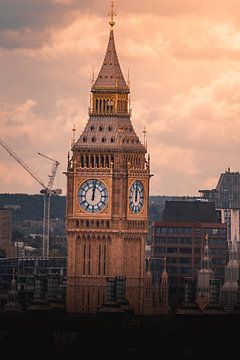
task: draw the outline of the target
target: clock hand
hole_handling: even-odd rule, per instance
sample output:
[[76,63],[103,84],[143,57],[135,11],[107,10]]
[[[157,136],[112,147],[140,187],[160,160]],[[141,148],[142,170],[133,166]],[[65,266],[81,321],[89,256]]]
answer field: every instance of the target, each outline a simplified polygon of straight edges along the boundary
[[91,200],[94,201],[95,197],[96,183],[96,182],[95,180],[92,191],[92,196]]
[[135,202],[137,202],[138,192],[137,188],[135,191]]

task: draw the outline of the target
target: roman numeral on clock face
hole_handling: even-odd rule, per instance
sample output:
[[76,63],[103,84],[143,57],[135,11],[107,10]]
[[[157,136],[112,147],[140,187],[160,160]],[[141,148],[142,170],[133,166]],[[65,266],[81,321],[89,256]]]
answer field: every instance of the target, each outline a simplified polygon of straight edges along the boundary
[[91,213],[98,213],[102,211],[106,206],[108,202],[108,190],[106,186],[103,181],[96,179],[89,179],[84,182],[81,185],[78,192],[78,199],[80,207],[85,211]]
[[129,203],[131,212],[135,214],[139,214],[141,211],[143,207],[144,203],[144,187],[141,181],[137,180],[135,180],[132,184],[130,188],[129,195]]

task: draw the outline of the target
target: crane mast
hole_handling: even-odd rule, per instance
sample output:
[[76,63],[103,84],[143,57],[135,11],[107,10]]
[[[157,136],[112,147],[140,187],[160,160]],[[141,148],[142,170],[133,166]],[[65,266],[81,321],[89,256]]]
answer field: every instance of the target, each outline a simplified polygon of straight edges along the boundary
[[37,153],[49,160],[53,161],[53,165],[51,173],[49,176],[49,180],[47,186],[40,177],[15,153],[1,138],[0,140],[0,144],[24,169],[40,184],[42,188],[39,192],[44,195],[44,204],[43,227],[42,251],[42,255],[45,259],[49,257],[49,247],[50,225],[50,199],[51,195],[56,194],[60,194],[62,193],[61,189],[52,189],[58,167],[60,164],[59,162],[41,153]]

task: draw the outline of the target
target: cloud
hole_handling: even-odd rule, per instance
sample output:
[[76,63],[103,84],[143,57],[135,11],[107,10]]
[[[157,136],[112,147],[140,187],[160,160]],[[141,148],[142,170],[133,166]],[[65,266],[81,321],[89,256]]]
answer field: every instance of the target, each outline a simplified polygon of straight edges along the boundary
[[[83,110],[74,99],[58,98],[52,113],[48,118],[44,118],[37,114],[36,109],[38,104],[32,99],[27,99],[24,103],[13,105],[4,103],[0,104],[0,140],[3,140],[12,151],[46,184],[48,180],[48,175],[51,170],[51,163],[44,158],[38,156],[38,152],[42,153],[61,162],[57,178],[59,183],[57,187],[62,187],[64,193],[66,187],[64,171],[66,171],[66,165],[67,153],[70,149],[73,125],[77,123],[77,132],[83,130],[85,123],[82,124]],[[40,186],[26,171],[24,176],[16,177],[16,173],[19,173],[19,168],[13,160],[13,158],[9,158],[7,151],[0,147],[1,169],[1,182],[3,187],[12,186],[18,188],[22,187],[22,191],[31,192],[30,188],[36,190]],[[82,128],[78,127],[81,122]]]
[[178,194],[182,192],[186,194],[196,194],[200,188],[207,186],[215,187],[217,183],[217,176],[229,166],[234,169],[238,169],[239,165],[238,155],[240,144],[239,132],[240,98],[240,72],[230,72],[201,87],[193,87],[188,94],[179,94],[170,99],[167,104],[152,108],[150,101],[144,100],[134,102],[135,113],[136,117],[133,121],[139,135],[145,126],[147,130],[148,148],[151,155],[152,170],[155,175],[152,181],[152,192],[162,192],[161,185],[171,194]]
[[[163,0],[144,2],[124,0],[116,3],[117,17],[115,31],[116,46],[124,75],[130,69],[131,85],[132,121],[138,135],[143,141],[143,128],[147,129],[148,149],[151,155],[151,166],[154,176],[151,181],[151,194],[195,194],[203,187],[215,187],[214,182],[226,167],[238,170],[240,94],[240,54],[239,7],[236,1],[230,0],[226,3],[215,1]],[[111,1],[95,0],[88,1],[62,0],[0,0],[0,66],[2,70],[0,86],[0,132],[11,145],[19,141],[16,151],[45,179],[52,166],[43,159],[35,161],[31,152],[23,149],[21,144],[46,154],[61,161],[59,173],[61,187],[65,188],[66,159],[70,144],[72,127],[75,122],[79,136],[88,118],[90,79],[94,66],[96,75],[102,63],[107,45],[109,30],[107,15]],[[12,170],[3,176],[10,158],[2,151],[0,155],[2,190],[20,189],[21,174],[17,179]],[[31,186],[25,181],[22,185],[22,191],[39,191],[39,185],[33,182]],[[15,141],[10,140],[6,135],[10,135]],[[17,163],[13,170],[17,173]]]

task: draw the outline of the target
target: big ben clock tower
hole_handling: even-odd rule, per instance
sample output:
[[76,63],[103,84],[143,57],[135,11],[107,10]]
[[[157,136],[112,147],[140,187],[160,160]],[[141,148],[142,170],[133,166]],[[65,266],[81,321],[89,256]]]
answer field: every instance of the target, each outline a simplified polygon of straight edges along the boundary
[[83,132],[72,148],[72,156],[68,159],[67,178],[67,240],[68,244],[67,267],[67,312],[84,312],[95,313],[102,305],[106,296],[106,278],[122,276],[126,279],[126,297],[136,314],[142,314],[144,310],[145,254],[145,244],[148,227],[148,211],[150,171],[146,148],[140,141],[132,126],[130,110],[130,89],[123,76],[116,51],[114,37],[114,11],[112,5],[109,39],[105,57],[99,73],[91,88],[91,98],[89,112],[89,119]]

